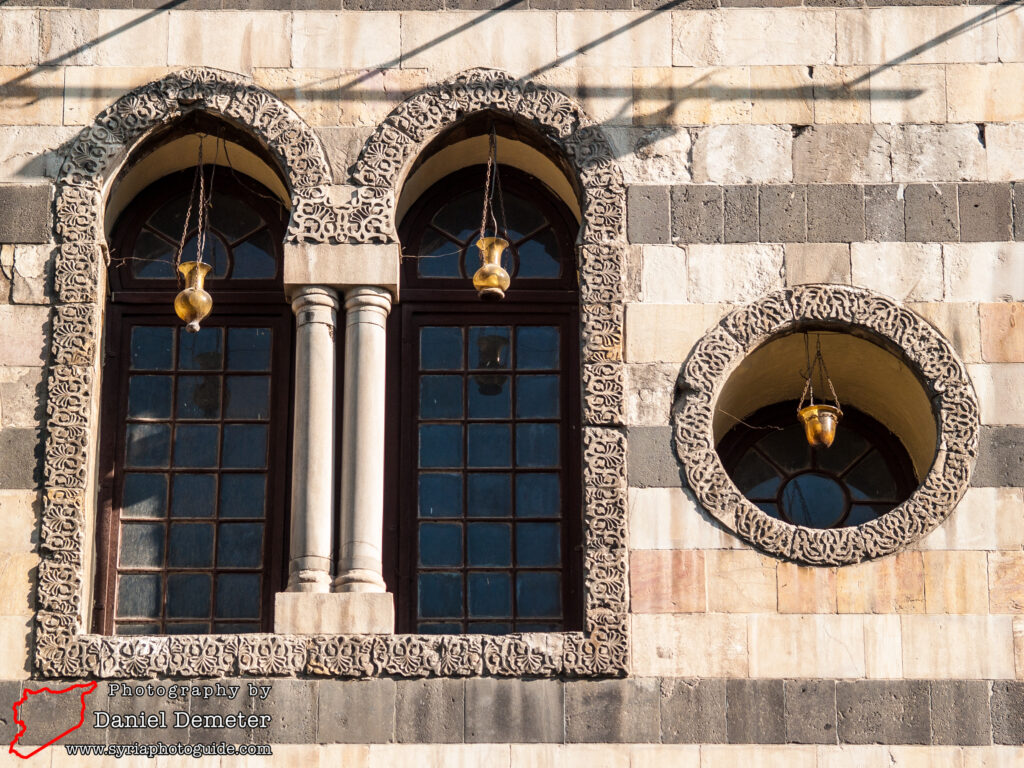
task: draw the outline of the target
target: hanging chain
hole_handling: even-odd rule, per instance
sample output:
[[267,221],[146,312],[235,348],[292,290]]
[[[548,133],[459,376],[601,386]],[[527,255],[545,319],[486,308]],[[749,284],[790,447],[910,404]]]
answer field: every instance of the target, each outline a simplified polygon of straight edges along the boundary
[[[490,204],[492,177],[494,165],[493,138],[493,128],[489,147],[484,188],[484,194],[482,214],[480,228],[480,238],[486,237],[486,231],[487,221]],[[482,265],[483,263],[483,252],[481,250],[480,257]]]
[[[175,271],[179,284],[182,278],[177,268],[181,263],[181,258],[185,245],[188,234],[197,187],[202,188],[202,143],[203,137],[200,135],[199,141],[198,162],[189,194],[188,203],[180,241],[175,257]],[[200,211],[202,206],[200,202]],[[199,215],[201,218],[201,211]]]
[[829,374],[821,351],[820,336],[816,336],[816,353],[812,362],[810,358],[808,340],[808,336],[805,332],[805,354],[808,360],[808,366],[806,372],[806,382],[798,406],[798,410],[803,409],[805,399],[809,398],[809,406],[814,406],[814,395],[813,378],[816,368],[819,373],[819,377],[827,384],[836,408],[841,412],[841,405]]

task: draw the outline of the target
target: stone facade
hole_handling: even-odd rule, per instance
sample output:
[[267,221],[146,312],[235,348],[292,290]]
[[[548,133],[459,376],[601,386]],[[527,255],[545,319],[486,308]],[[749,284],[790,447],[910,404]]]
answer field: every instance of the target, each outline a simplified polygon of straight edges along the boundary
[[[272,681],[276,718],[270,731],[217,735],[230,742],[272,743],[282,764],[656,765],[1012,765],[1024,759],[1024,463],[1024,110],[1024,9],[996,3],[683,2],[599,0],[478,3],[445,0],[278,3],[185,2],[168,11],[115,0],[98,9],[5,2],[0,12],[0,542],[0,702],[13,702],[25,680],[103,678],[97,695],[113,710],[108,681]],[[482,109],[511,117],[548,141],[577,193],[582,227],[577,251],[582,327],[585,630],[505,636],[265,635],[113,638],[88,633],[96,484],[94,463],[106,250],[103,218],[111,180],[134,147],[153,130],[197,109],[223,116],[265,146],[283,171],[291,201],[290,246],[385,246],[396,242],[396,202],[412,164],[435,136]],[[820,531],[777,523],[737,494],[713,448],[712,411],[726,376],[757,346],[802,322],[826,322],[883,339],[915,370],[934,405],[940,448],[917,493],[887,516],[856,528]],[[215,711],[216,704],[193,701],[190,712]],[[78,741],[114,743],[107,732]]]

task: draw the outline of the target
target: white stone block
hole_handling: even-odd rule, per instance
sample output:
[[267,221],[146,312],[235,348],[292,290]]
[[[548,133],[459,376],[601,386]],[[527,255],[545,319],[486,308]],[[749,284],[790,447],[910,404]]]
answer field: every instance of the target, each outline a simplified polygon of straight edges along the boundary
[[643,301],[658,303],[687,303],[687,282],[686,253],[683,248],[672,245],[642,245],[643,264],[641,288]]
[[355,286],[380,286],[397,295],[400,265],[399,245],[395,244],[287,244],[285,248],[283,281],[286,290],[305,285],[324,285],[342,290]]
[[677,487],[669,488],[628,488],[630,546],[634,549],[745,549],[747,545],[709,516],[696,501],[689,490]]
[[629,747],[625,745],[599,744],[511,744],[511,765],[515,768],[631,768]]
[[18,65],[33,64],[39,62],[39,16],[35,9],[3,8],[0,12],[0,65]]
[[171,70],[166,67],[116,67],[77,66],[65,68],[64,99],[64,122],[68,125],[90,125],[99,113],[130,90],[161,78]]
[[48,360],[49,348],[44,333],[49,321],[50,308],[43,306],[0,305],[0,325],[4,330],[4,343],[0,345],[0,366],[21,366],[26,367],[43,365]]
[[736,745],[717,744],[701,746],[701,768],[778,768],[816,768],[817,764],[816,750],[815,746],[779,745]]
[[860,745],[826,746],[817,746],[817,768],[872,768],[885,766],[890,758],[886,747],[879,745]]
[[953,345],[955,349],[965,362],[978,362],[982,361],[979,309],[976,303],[942,302],[909,303],[908,307],[934,325]]
[[689,155],[691,148],[691,137],[687,129],[668,126],[635,127],[601,126],[618,159],[626,184],[673,184],[686,183],[691,180]]
[[[383,12],[365,13],[329,13],[313,12],[294,12],[292,23],[291,65],[296,68],[369,69],[396,67],[400,60],[400,27],[399,14]],[[360,77],[354,73],[341,87],[357,87]]]
[[814,614],[802,615],[777,615],[764,614],[749,616],[749,676],[757,678],[862,678],[866,676],[863,616],[857,615]]
[[961,501],[941,525],[916,543],[917,548],[924,550],[1015,550],[1024,547],[1024,503],[1021,488],[999,488],[973,487],[968,489]]
[[946,67],[946,82],[948,105],[948,121],[953,122],[1010,122],[1024,119],[1024,102],[1018,97],[1024,87],[1024,64],[1018,63],[1001,64],[951,64]]
[[632,616],[633,673],[638,676],[725,677],[746,677],[748,672],[747,645],[747,621],[745,616],[722,614],[638,614]]
[[716,125],[701,131],[694,145],[694,175],[697,180],[725,184],[762,183],[779,183],[793,181],[793,136],[788,127],[769,125]]
[[942,268],[942,250],[940,244],[924,243],[886,243],[852,243],[851,248],[852,281],[855,286],[862,287],[888,295],[899,301],[942,301],[943,295]]
[[903,677],[902,642],[900,616],[893,614],[863,615],[865,663],[865,676],[870,679],[898,679]]
[[963,768],[1017,768],[1024,764],[1024,747],[1012,746],[993,745],[981,747],[962,747],[963,763]]
[[510,768],[510,746],[495,744],[374,744],[369,746],[368,768],[394,768],[394,766],[416,766],[416,768]]
[[[63,69],[55,67],[31,66],[16,67],[0,66],[0,118],[7,126],[48,126],[61,124],[63,100]],[[5,154],[5,149],[0,148],[0,155]]]
[[784,124],[807,125],[814,122],[814,89],[811,73],[812,67],[800,66],[750,66],[751,122],[759,124]]
[[394,609],[394,596],[390,593],[370,592],[319,593],[295,592],[278,592],[275,596],[274,631],[279,634],[370,634],[393,633],[395,624]]
[[986,126],[987,167],[990,181],[1013,181],[1021,178],[1024,165],[1024,124],[1012,124],[1008,125],[992,124]]
[[988,176],[985,148],[980,141],[978,126],[972,124],[923,125],[901,125],[893,127],[891,145],[893,182],[930,182],[986,180]]
[[824,9],[773,8],[769,9],[738,9],[678,11],[673,13],[673,62],[674,66],[735,65],[810,65],[835,63],[835,12]]
[[682,362],[687,358],[693,346],[730,308],[726,305],[712,304],[657,304],[631,303],[626,305],[626,361],[633,363],[656,362]]
[[[557,14],[557,55],[559,63],[575,67],[659,67],[672,65],[672,28],[662,14],[638,14],[627,11],[600,12],[591,10],[561,12]],[[533,10],[530,15],[539,13]]]
[[28,656],[30,645],[31,628],[34,623],[34,618],[27,616],[0,616],[0,679],[9,680],[26,680],[30,671]]
[[1024,243],[953,243],[943,245],[943,265],[946,300],[957,302],[981,301],[986,302],[1017,301],[1024,300]]
[[749,123],[752,115],[749,67],[664,67],[660,68],[639,68],[634,71],[633,82],[635,98],[634,109],[635,122],[644,125],[708,125]]
[[255,67],[288,67],[291,63],[291,14],[274,11],[170,11],[168,63],[173,66],[209,66],[234,72],[250,74]]
[[14,181],[21,182],[43,178],[54,178],[58,173],[62,158],[57,149],[80,130],[76,127],[25,125],[23,126],[0,126],[0,181]]
[[800,134],[793,142],[793,180],[800,183],[884,183],[892,180],[890,137],[890,127],[886,125],[867,125],[830,124],[812,126]]
[[784,245],[786,286],[822,283],[851,284],[851,269],[850,246],[844,243],[800,243]]
[[997,38],[995,25],[990,23],[974,24],[979,12],[978,8],[966,6],[958,7],[919,6],[848,10],[838,11],[836,31],[838,64],[878,65],[890,63],[897,59],[903,64],[962,62],[988,62],[997,60]]
[[1024,363],[1000,363],[968,365],[968,371],[979,399],[982,423],[996,425],[1024,425]]
[[[556,45],[555,13],[543,11],[507,11],[502,13],[447,11],[443,13],[431,12],[405,12],[401,14],[402,68],[429,68],[437,80],[468,68],[467,51],[472,51],[472,66],[504,69],[516,76],[524,76],[550,66],[555,57]],[[375,17],[375,13],[362,15]]]
[[1024,62],[1024,9],[1020,8],[1003,7],[994,22],[997,30],[998,60],[1002,62]]
[[93,59],[87,63],[103,66],[162,66],[168,63],[169,21],[167,13],[155,13],[151,10],[98,10],[96,14],[96,36],[86,55]]
[[956,746],[943,746],[895,745],[888,748],[890,758],[887,764],[892,768],[963,768],[961,748]]
[[943,123],[947,120],[946,97],[946,68],[942,65],[916,64],[886,68],[872,74],[870,78],[871,121],[875,123]]
[[[1015,671],[1011,616],[947,615],[903,615],[901,619],[904,675],[908,678],[931,679],[1009,679],[1014,677]],[[965,653],[964,648],[971,648],[971,653]]]
[[626,423],[630,425],[665,425],[669,423],[675,388],[679,373],[679,366],[673,363],[660,364],[629,365],[625,366],[626,384]]
[[37,491],[3,490],[0,493],[0,553],[35,552],[36,540],[37,515],[41,507]]
[[783,246],[771,244],[692,244],[687,246],[688,296],[691,301],[706,303],[749,303],[772,291],[784,286]]
[[820,124],[866,124],[871,122],[869,72],[869,67],[821,65],[813,67],[812,80],[814,84],[814,122]]
[[40,42],[39,47],[41,61],[59,61],[61,65],[66,66],[95,64],[95,49],[89,44],[97,38],[97,11],[62,8],[58,10],[39,11]]

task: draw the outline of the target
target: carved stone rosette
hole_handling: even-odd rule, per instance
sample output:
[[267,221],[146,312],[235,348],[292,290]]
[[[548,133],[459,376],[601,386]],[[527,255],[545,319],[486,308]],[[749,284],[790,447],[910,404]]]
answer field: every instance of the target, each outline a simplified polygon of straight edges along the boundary
[[[393,676],[601,676],[626,674],[629,662],[625,447],[622,356],[625,242],[625,186],[606,139],[574,101],[558,91],[493,70],[472,70],[424,90],[399,105],[367,140],[347,185],[335,185],[319,138],[284,102],[239,75],[204,68],[183,70],[130,92],[104,111],[74,140],[60,171],[54,209],[56,238],[55,287],[59,303],[55,309],[48,397],[48,435],[45,462],[46,503],[43,511],[34,666],[42,676],[123,678],[309,674],[340,677]],[[583,193],[583,218],[578,252],[583,338],[582,362],[585,613],[583,632],[475,636],[391,635],[299,636],[270,634],[137,637],[84,634],[85,524],[86,497],[96,415],[95,362],[99,344],[104,261],[102,188],[132,148],[154,130],[196,109],[214,113],[253,133],[268,148],[283,170],[293,203],[288,241],[324,243],[378,243],[395,241],[394,199],[405,168],[437,134],[472,112],[495,111],[533,126],[568,162]]]
[[[768,553],[807,564],[839,566],[899,551],[940,524],[956,506],[968,487],[978,445],[979,407],[966,370],[949,343],[927,321],[888,298],[862,289],[837,285],[809,285],[772,293],[727,315],[697,343],[684,367],[681,379],[682,392],[673,409],[675,447],[690,487],[707,511],[740,537]],[[770,517],[742,495],[727,474],[714,446],[712,423],[716,401],[730,374],[748,355],[767,340],[801,326],[824,324],[866,331],[897,346],[916,371],[935,405],[938,421],[938,448],[935,460],[919,488],[903,503],[874,521],[846,528],[824,529],[796,526]]]

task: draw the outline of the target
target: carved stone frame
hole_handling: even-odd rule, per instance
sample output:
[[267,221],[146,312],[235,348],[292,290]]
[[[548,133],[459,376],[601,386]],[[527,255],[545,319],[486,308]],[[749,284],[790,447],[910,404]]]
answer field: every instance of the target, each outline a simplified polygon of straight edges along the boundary
[[[937,526],[950,514],[968,487],[978,447],[979,407],[964,366],[949,343],[934,327],[910,310],[881,295],[853,287],[834,285],[808,285],[769,294],[760,300],[729,313],[697,343],[683,369],[680,394],[673,411],[675,445],[690,488],[707,511],[743,539],[770,554],[808,564],[839,566],[899,551]],[[859,329],[894,344],[915,369],[933,403],[938,429],[938,446],[935,458],[925,479],[907,501],[874,521],[846,528],[818,529],[793,525],[770,517],[743,496],[729,478],[715,448],[712,424],[716,400],[732,371],[748,355],[771,338],[807,325]]]
[[[104,111],[72,144],[59,175],[55,202],[56,258],[51,370],[48,386],[48,434],[44,462],[45,504],[43,509],[34,663],[39,674],[52,677],[255,676],[305,674],[356,677],[382,675],[415,677],[432,675],[597,676],[626,674],[629,662],[625,445],[622,358],[625,243],[625,186],[606,139],[575,102],[555,90],[492,70],[472,70],[419,92],[398,106],[366,141],[347,185],[334,185],[320,139],[278,98],[239,76],[210,69],[188,69],[133,90]],[[99,343],[104,261],[103,188],[119,162],[151,131],[195,109],[212,112],[247,130],[266,145],[285,173],[292,200],[292,217],[286,243],[366,244],[395,242],[394,197],[403,170],[435,135],[468,114],[490,109],[531,125],[565,156],[583,193],[583,217],[578,248],[582,330],[585,627],[583,632],[482,635],[277,635],[106,636],[83,633],[87,502],[96,418],[96,354]]]

